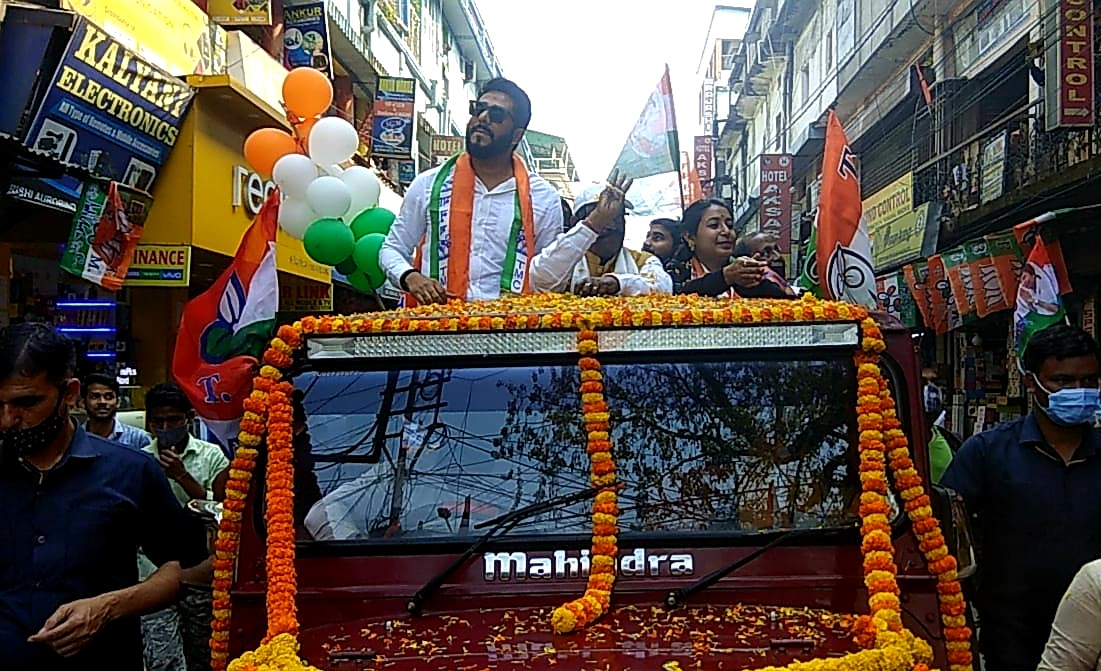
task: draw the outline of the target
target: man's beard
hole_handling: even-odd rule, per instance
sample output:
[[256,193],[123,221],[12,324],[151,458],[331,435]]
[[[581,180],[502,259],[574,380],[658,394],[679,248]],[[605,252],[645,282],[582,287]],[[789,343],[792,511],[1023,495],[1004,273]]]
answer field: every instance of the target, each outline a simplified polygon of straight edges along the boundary
[[[509,153],[512,151],[510,140],[508,137],[497,137],[484,127],[477,127],[466,132],[466,150],[473,157],[479,159],[487,159]],[[479,145],[472,142],[471,137],[475,129],[490,137],[492,141],[487,145]]]

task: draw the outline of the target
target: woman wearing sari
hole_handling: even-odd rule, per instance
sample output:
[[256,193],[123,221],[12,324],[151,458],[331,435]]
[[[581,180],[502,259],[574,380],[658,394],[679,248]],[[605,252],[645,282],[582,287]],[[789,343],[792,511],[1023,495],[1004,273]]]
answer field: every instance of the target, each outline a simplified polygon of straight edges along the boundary
[[725,202],[717,199],[708,199],[695,202],[686,209],[682,221],[682,233],[690,251],[689,259],[681,261],[672,260],[667,269],[674,280],[674,292],[680,294],[695,294],[714,297],[747,298],[793,298],[795,294],[783,279],[770,269],[767,262],[747,256],[732,258],[736,241],[732,212]]

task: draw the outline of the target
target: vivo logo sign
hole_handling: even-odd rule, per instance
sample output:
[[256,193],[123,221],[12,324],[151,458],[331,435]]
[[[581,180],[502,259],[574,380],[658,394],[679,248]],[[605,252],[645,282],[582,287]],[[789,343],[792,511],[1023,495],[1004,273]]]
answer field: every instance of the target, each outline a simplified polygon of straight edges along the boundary
[[[488,582],[518,580],[567,580],[588,578],[591,568],[590,549],[573,552],[559,550],[549,553],[506,552],[484,553],[484,579]],[[694,574],[694,556],[690,554],[648,554],[642,549],[636,549],[620,556],[616,566],[617,574],[626,577],[667,577],[688,576]]]

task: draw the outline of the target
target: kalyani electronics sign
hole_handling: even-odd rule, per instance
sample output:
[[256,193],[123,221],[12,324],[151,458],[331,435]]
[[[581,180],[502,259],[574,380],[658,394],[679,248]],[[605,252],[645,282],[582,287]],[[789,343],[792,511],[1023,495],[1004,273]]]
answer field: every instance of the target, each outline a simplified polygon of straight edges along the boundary
[[[85,19],[79,19],[25,140],[28,147],[62,162],[78,164],[93,173],[146,192],[150,192],[158,172],[174,145],[194,92],[186,83],[147,63],[119,42]],[[75,213],[82,182],[69,176],[59,179],[25,180],[9,189],[9,195]]]
[[[484,553],[483,557],[484,565],[483,577],[487,582],[541,580],[567,580],[588,578],[591,570],[590,549],[577,551],[558,550],[546,553],[510,552]],[[617,574],[626,577],[670,577],[689,576],[694,574],[694,556],[689,553],[678,554],[651,552],[641,549],[635,549],[620,556],[615,566]]]

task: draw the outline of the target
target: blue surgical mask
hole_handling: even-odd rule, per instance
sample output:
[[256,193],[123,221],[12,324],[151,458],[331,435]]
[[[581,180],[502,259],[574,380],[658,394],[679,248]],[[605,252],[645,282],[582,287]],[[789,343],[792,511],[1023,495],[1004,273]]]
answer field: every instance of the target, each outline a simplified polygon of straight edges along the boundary
[[156,430],[155,433],[158,443],[158,447],[163,449],[166,448],[174,447],[183,441],[188,432],[188,428],[186,424],[170,429]]
[[1036,384],[1048,394],[1048,403],[1046,408],[1041,408],[1045,415],[1056,424],[1061,426],[1070,427],[1093,424],[1098,413],[1101,409],[1101,391],[1097,388],[1068,388],[1052,392],[1046,389],[1034,374]]

